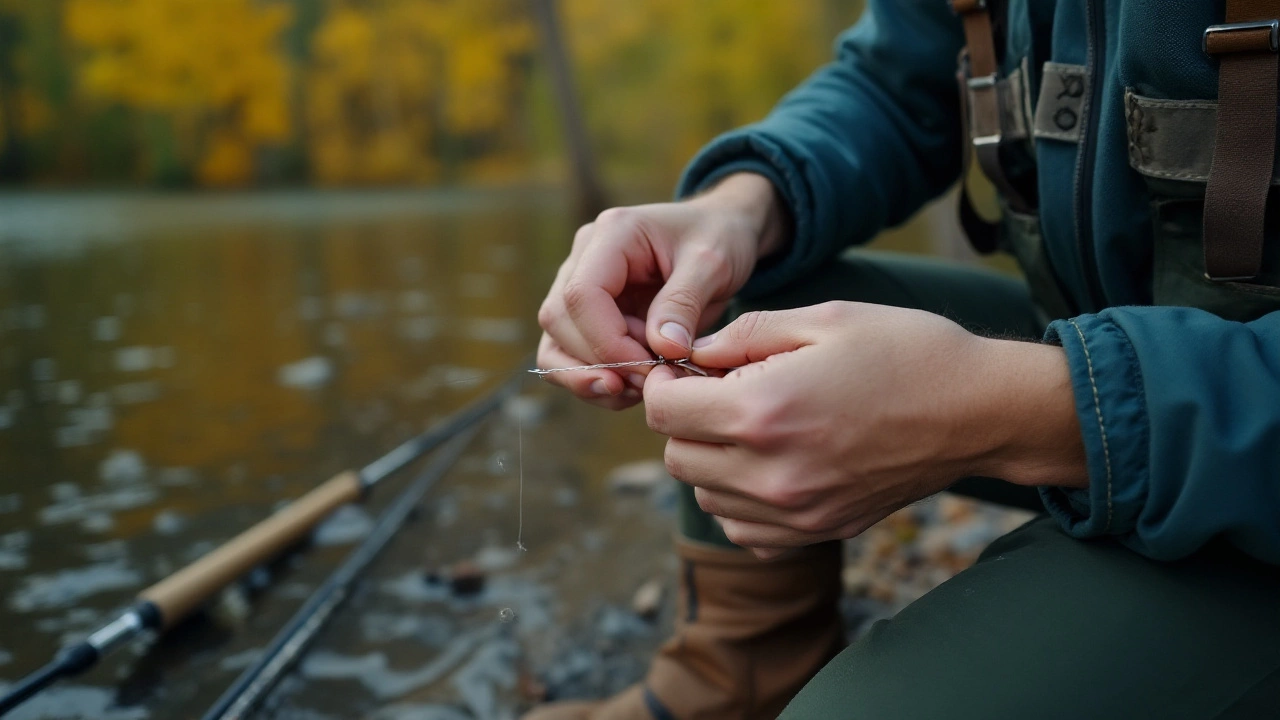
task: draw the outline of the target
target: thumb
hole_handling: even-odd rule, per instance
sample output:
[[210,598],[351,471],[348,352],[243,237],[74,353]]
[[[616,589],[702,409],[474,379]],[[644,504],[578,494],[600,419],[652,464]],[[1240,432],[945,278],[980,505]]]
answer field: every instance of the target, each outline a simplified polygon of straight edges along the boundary
[[812,343],[810,324],[801,310],[783,310],[779,311],[760,311],[745,313],[713,335],[698,340],[694,347],[691,359],[696,364],[714,368],[734,368],[761,361],[772,355],[793,351]]
[[676,263],[669,278],[651,302],[646,325],[646,338],[652,351],[666,358],[681,359],[689,357],[695,332],[702,316],[719,291],[722,283],[722,270],[714,263],[698,262],[696,258],[690,257]]

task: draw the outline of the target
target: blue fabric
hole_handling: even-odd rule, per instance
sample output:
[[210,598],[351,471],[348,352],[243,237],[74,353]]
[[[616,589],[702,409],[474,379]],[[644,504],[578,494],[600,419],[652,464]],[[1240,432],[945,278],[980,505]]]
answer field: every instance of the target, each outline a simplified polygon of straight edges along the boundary
[[[1070,301],[1085,314],[1051,324],[1046,339],[1066,349],[1089,465],[1088,491],[1045,490],[1043,497],[1062,526],[1078,538],[1113,536],[1145,555],[1163,560],[1182,557],[1220,536],[1260,559],[1280,564],[1280,311],[1243,324],[1190,308],[1152,307],[1153,235],[1148,183],[1128,165],[1125,88],[1154,98],[1215,99],[1217,67],[1200,49],[1203,29],[1222,18],[1221,0],[1193,0],[1173,6],[1162,0],[1012,0],[1005,69],[1030,52],[1034,66],[1044,59],[1082,65],[1092,61],[1090,126],[1082,145],[1045,139],[1035,142],[1041,218],[1047,255]],[[964,34],[944,0],[870,0],[865,17],[838,40],[836,59],[783,99],[767,119],[717,138],[692,160],[680,183],[678,196],[698,192],[731,171],[754,170],[772,179],[795,218],[794,241],[787,253],[762,267],[745,292],[763,294],[808,273],[849,245],[865,242],[883,229],[899,223],[957,179],[962,148],[954,67]]]

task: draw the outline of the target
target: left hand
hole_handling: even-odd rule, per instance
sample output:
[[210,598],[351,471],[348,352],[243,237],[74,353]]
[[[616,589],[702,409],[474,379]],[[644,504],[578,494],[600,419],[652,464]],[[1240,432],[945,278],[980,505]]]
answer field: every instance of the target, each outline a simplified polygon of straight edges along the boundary
[[747,314],[695,346],[692,361],[705,367],[739,368],[723,378],[677,377],[668,366],[651,371],[644,388],[648,422],[654,431],[670,436],[665,457],[671,475],[694,486],[699,506],[720,519],[728,539],[767,558],[785,549],[854,536],[897,509],[942,490],[963,476],[986,475],[1028,484],[1087,485],[1083,447],[1064,353],[1058,347],[982,338],[937,315],[921,311],[857,303],[837,302],[795,310]]

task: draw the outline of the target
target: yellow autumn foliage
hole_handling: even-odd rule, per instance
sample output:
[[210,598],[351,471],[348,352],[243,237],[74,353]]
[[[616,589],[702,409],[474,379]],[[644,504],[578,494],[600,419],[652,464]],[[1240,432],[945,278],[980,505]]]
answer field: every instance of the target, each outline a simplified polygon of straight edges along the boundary
[[[499,182],[530,177],[559,167],[560,129],[529,0],[38,0],[0,0],[0,10],[61,36],[8,50],[28,84],[0,96],[18,110],[7,118],[19,127],[0,128],[0,151],[12,139],[43,137],[44,146],[80,148],[46,155],[70,169],[104,141],[118,144],[97,157],[133,162],[132,178],[157,178],[159,165],[204,186],[244,185],[265,176],[335,185],[472,181]],[[857,14],[859,0],[625,0],[558,0],[557,7],[591,141],[610,176],[668,183],[692,152],[721,130],[761,117],[783,93],[829,56],[831,38]],[[36,66],[62,53],[57,73]],[[70,96],[58,89],[59,72],[70,81]],[[77,114],[99,133],[90,141]]]
[[203,182],[219,185],[240,184],[251,180],[253,165],[245,156],[254,145],[286,142],[292,135],[289,107],[290,67],[279,47],[279,37],[292,21],[291,8],[284,4],[242,0],[67,0],[64,15],[67,36],[87,51],[79,73],[80,88],[90,97],[176,118],[179,126],[213,126],[208,137],[180,139],[199,148],[198,175]]

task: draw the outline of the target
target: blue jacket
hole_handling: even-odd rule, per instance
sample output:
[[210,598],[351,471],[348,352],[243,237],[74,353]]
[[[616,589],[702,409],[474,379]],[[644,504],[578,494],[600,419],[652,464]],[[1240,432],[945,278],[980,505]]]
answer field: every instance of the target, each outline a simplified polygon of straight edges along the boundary
[[[1077,143],[1042,136],[1028,142],[1034,153],[1044,248],[1075,316],[1051,322],[1045,340],[1061,344],[1068,357],[1088,462],[1091,487],[1083,491],[1042,490],[1047,507],[1069,533],[1080,538],[1113,536],[1145,556],[1177,559],[1220,537],[1268,563],[1280,563],[1280,287],[1220,288],[1254,309],[1244,323],[1181,303],[1156,304],[1154,268],[1169,237],[1197,232],[1203,191],[1192,173],[1144,162],[1142,109],[1204,108],[1217,97],[1217,64],[1200,49],[1203,30],[1222,21],[1221,3],[1203,0],[1172,4],[1158,0],[1016,0],[1010,4],[1004,69],[1041,66],[1045,60],[1086,67],[1091,101]],[[732,172],[747,170],[771,177],[796,219],[789,255],[757,272],[746,292],[765,293],[832,259],[838,252],[902,221],[958,179],[963,149],[954,61],[964,42],[961,25],[944,0],[870,0],[865,18],[839,38],[837,58],[784,98],[765,120],[716,138],[688,166],[678,192],[686,196]],[[1267,237],[1272,251],[1280,238]]]

